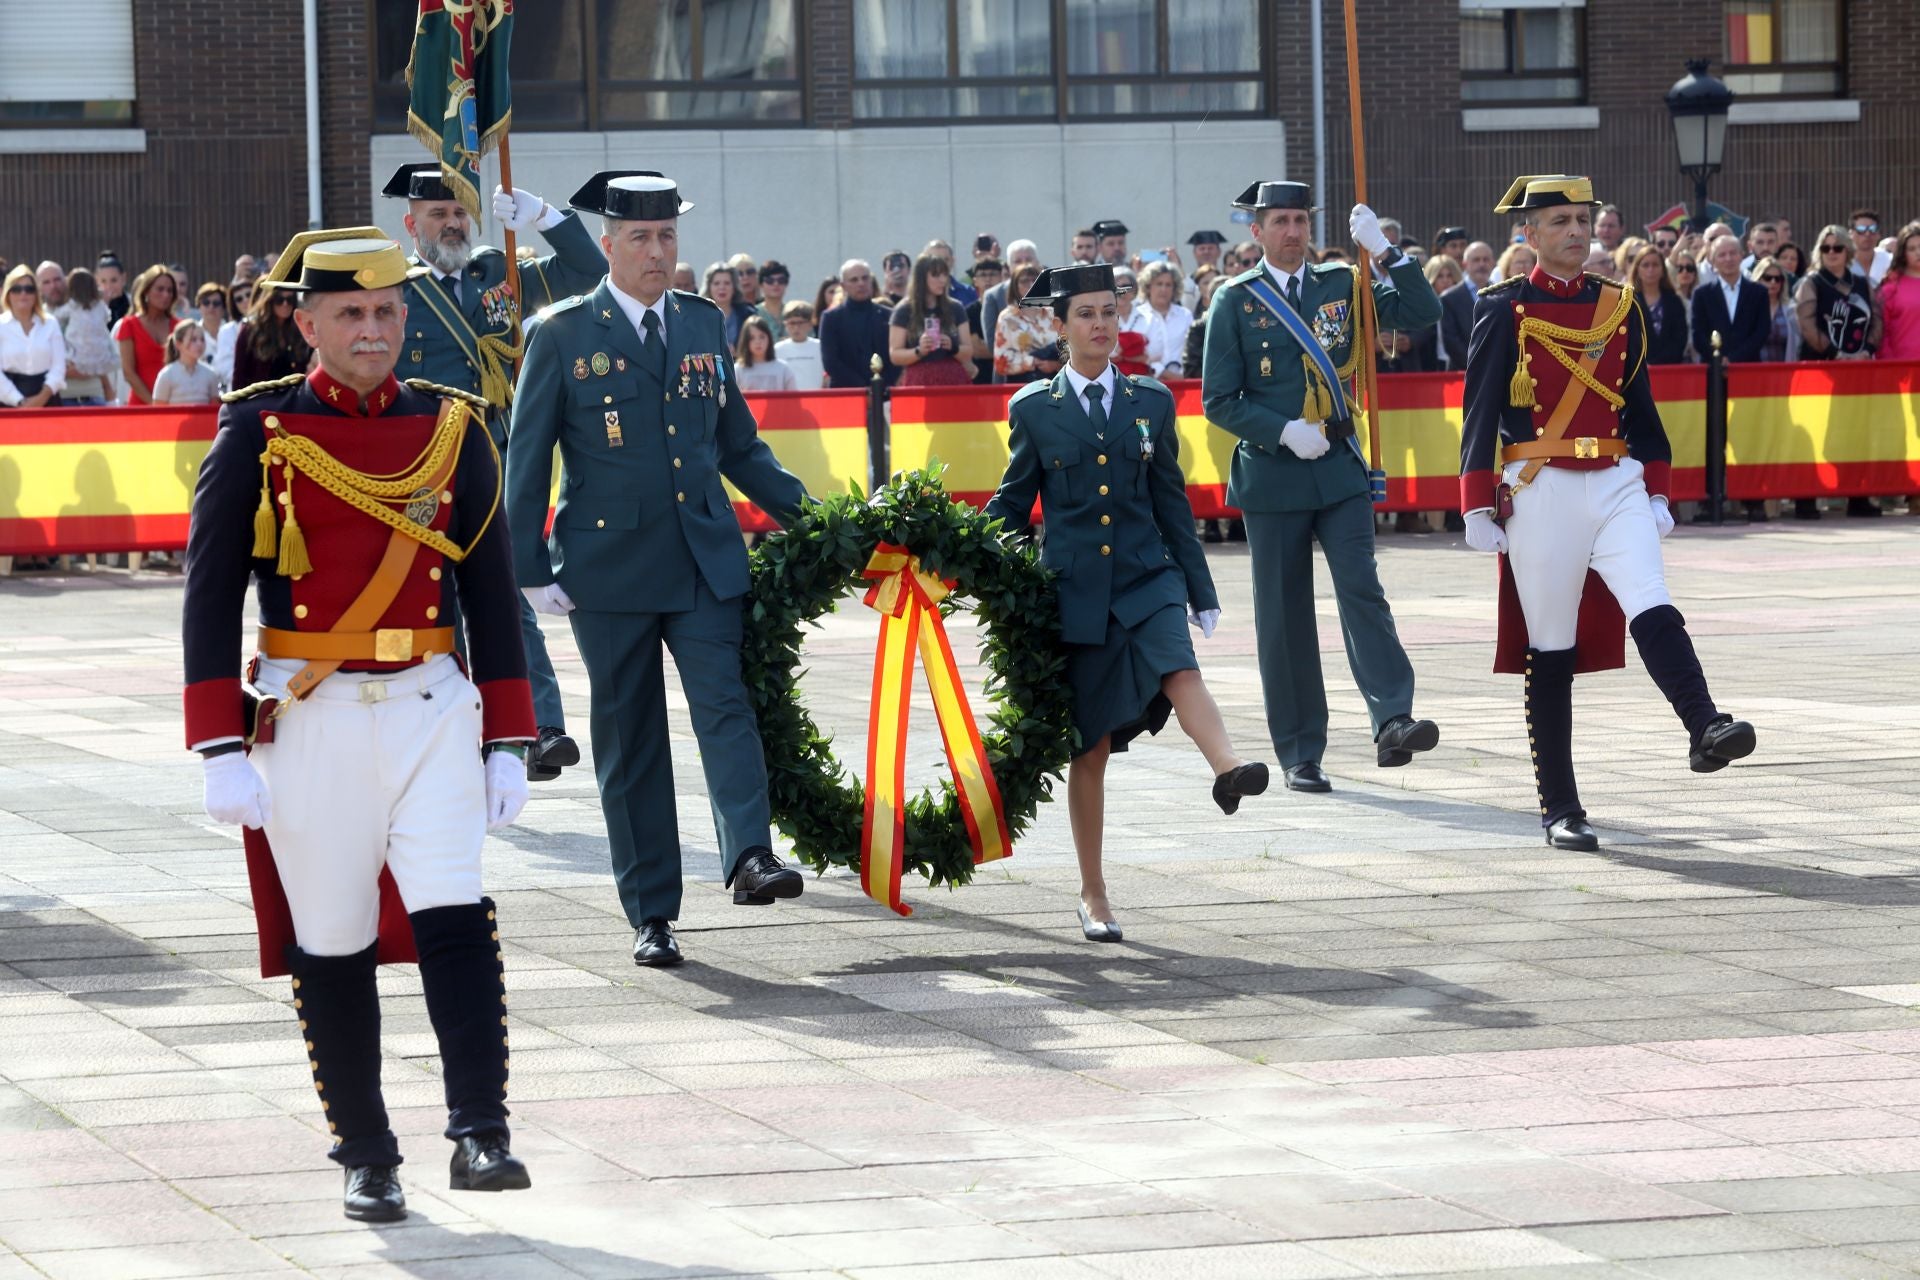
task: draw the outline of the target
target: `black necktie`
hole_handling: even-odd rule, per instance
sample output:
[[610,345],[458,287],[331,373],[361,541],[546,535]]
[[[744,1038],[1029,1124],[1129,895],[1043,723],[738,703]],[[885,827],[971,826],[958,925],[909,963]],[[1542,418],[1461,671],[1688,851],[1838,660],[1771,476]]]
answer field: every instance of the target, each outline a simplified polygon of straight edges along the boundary
[[1300,284],[1300,278],[1297,274],[1288,277],[1285,294],[1286,300],[1290,306],[1297,314],[1301,314],[1302,306]]
[[457,309],[464,310],[464,305],[461,286],[461,278],[457,273],[440,277]]
[[1086,387],[1085,393],[1088,403],[1088,417],[1098,436],[1103,439],[1108,419],[1102,403],[1104,392],[1100,384],[1094,381]]
[[644,333],[643,356],[648,366],[658,379],[664,384],[666,372],[666,359],[658,314],[649,308],[643,314],[642,321]]

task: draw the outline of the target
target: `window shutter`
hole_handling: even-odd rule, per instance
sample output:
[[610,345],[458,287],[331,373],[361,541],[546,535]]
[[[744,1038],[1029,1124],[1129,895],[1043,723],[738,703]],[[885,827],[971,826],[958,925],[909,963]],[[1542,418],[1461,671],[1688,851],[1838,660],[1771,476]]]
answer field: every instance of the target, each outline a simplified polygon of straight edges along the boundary
[[7,51],[0,63],[0,102],[134,101],[136,95],[131,0],[62,0],[57,4],[0,4],[0,49]]

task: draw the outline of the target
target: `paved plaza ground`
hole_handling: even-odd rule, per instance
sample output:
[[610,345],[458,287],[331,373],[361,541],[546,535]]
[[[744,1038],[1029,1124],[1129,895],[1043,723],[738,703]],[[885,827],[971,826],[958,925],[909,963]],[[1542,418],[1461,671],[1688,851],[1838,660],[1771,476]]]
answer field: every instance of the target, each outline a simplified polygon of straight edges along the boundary
[[[1639,666],[1578,681],[1576,756],[1603,850],[1560,854],[1540,840],[1516,678],[1490,675],[1492,566],[1449,535],[1383,537],[1381,567],[1442,744],[1409,769],[1376,769],[1324,579],[1319,613],[1334,713],[1331,797],[1271,793],[1222,819],[1201,757],[1172,730],[1116,761],[1109,775],[1110,883],[1127,942],[1104,948],[1080,940],[1065,804],[1047,805],[1016,855],[959,892],[909,886],[910,920],[868,902],[847,873],[812,880],[798,904],[737,909],[720,889],[696,746],[682,704],[673,719],[688,890],[681,969],[637,971],[611,883],[591,770],[540,787],[519,823],[488,841],[486,879],[501,908],[512,1004],[514,1147],[532,1166],[534,1190],[496,1197],[446,1191],[436,1050],[411,968],[384,972],[386,1076],[413,1217],[384,1229],[346,1223],[285,980],[259,981],[238,831],[209,823],[179,725],[178,577],[118,572],[0,579],[0,1279],[131,1280],[202,1276],[602,1278],[698,1275],[1283,1280],[1362,1276],[1864,1280],[1920,1273],[1920,518],[1840,521],[1677,533],[1668,543],[1669,576],[1721,703],[1757,724],[1756,756],[1709,778],[1687,772],[1684,735]],[[1243,751],[1265,756],[1244,546],[1209,548],[1227,614],[1201,662]],[[859,763],[874,622],[857,607],[830,617],[809,652],[808,703]],[[584,746],[588,684],[565,623],[548,620],[556,666]],[[914,777],[935,777],[939,749],[923,708],[914,725]]]

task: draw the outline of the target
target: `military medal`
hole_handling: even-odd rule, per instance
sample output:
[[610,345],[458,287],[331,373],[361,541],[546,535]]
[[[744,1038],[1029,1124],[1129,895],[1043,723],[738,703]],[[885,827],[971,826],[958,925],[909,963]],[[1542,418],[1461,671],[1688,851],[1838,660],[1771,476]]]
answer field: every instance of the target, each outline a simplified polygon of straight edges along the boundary
[[439,507],[439,496],[433,488],[420,488],[411,495],[404,513],[408,520],[423,527],[429,526],[437,514]]
[[608,447],[623,447],[623,439],[618,410],[606,410],[604,416]]
[[588,370],[586,358],[582,356],[576,358],[573,368],[573,375],[576,379],[585,380],[588,376]]
[[623,357],[615,357],[614,364],[616,371],[624,373],[627,367],[627,360]]
[[604,376],[608,374],[611,368],[609,357],[603,352],[595,352],[590,360],[593,373],[598,376]]
[[1150,436],[1149,420],[1145,418],[1137,418],[1134,423],[1141,440],[1141,456],[1143,463],[1150,462],[1154,455],[1154,446]]
[[717,356],[713,357],[719,384],[718,393],[718,406],[722,409],[726,407],[727,397],[725,383],[726,379],[724,362],[723,364]]

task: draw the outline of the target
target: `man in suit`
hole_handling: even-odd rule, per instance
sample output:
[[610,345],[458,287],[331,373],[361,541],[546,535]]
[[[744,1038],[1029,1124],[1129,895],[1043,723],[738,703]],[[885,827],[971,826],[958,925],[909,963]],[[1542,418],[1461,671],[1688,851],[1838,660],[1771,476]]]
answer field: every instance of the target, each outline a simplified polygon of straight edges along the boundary
[[[685,691],[710,796],[724,875],[737,904],[763,905],[802,893],[802,877],[772,854],[764,751],[741,674],[742,601],[749,587],[747,555],[723,475],[775,518],[790,518],[807,496],[762,440],[735,381],[720,308],[699,295],[670,290],[679,216],[691,210],[671,180],[651,171],[599,173],[570,199],[573,209],[602,214],[609,274],[591,293],[550,307],[530,328],[518,386],[508,469],[508,507],[518,582],[536,610],[568,616],[591,681],[594,756],[617,887],[631,925],[636,964],[676,965],[682,957],[671,927],[681,905],[682,877],[661,650],[671,651]],[[543,535],[556,443],[562,459],[562,488],[550,538]]]
[[821,353],[829,387],[867,389],[872,377],[873,360],[878,357],[880,377],[891,386],[901,370],[888,359],[889,308],[874,298],[875,281],[870,265],[862,259],[849,259],[838,274],[846,298],[817,319]]
[[1449,368],[1456,371],[1464,370],[1471,331],[1474,306],[1479,293],[1490,281],[1496,262],[1496,257],[1490,245],[1483,242],[1473,242],[1467,246],[1461,258],[1463,280],[1440,295],[1442,311],[1441,328],[1441,346]]
[[[554,210],[531,192],[496,188],[491,207],[495,218],[516,234],[537,227],[555,249],[550,256],[529,260],[521,267],[519,305],[506,287],[506,255],[497,247],[473,244],[472,216],[445,181],[438,161],[401,165],[383,189],[384,196],[409,202],[404,224],[416,250],[409,261],[424,269],[406,284],[407,321],[398,366],[402,374],[479,396],[487,401],[486,427],[497,449],[506,448],[516,318],[591,287],[605,271],[605,258],[576,216]],[[538,620],[530,607],[523,607],[520,614],[540,736],[527,752],[528,780],[549,781],[580,759],[577,744],[566,733],[561,696]],[[448,622],[465,638],[457,607]]]
[[1721,336],[1721,350],[1728,363],[1760,361],[1771,323],[1765,286],[1744,276],[1740,271],[1741,247],[1738,238],[1726,234],[1714,241],[1709,254],[1714,276],[1701,280],[1692,297],[1692,331],[1695,350],[1705,355],[1712,352],[1711,335],[1717,331]]
[[[1305,256],[1311,233],[1311,190],[1303,183],[1270,181],[1253,183],[1233,205],[1251,211],[1265,261],[1216,290],[1207,321],[1203,377],[1205,413],[1210,422],[1240,438],[1230,469],[1229,503],[1242,509],[1253,559],[1254,600],[1259,662],[1270,732],[1290,790],[1320,792],[1332,789],[1320,765],[1328,724],[1313,598],[1312,546],[1318,540],[1332,576],[1351,670],[1367,704],[1380,767],[1401,766],[1439,741],[1434,723],[1411,718],[1414,677],[1377,574],[1368,472],[1339,388],[1355,365],[1355,268],[1347,263],[1308,264]],[[1352,234],[1391,278],[1372,285],[1381,327],[1413,330],[1438,322],[1440,304],[1419,265],[1391,243],[1371,209],[1356,204],[1349,219]]]

